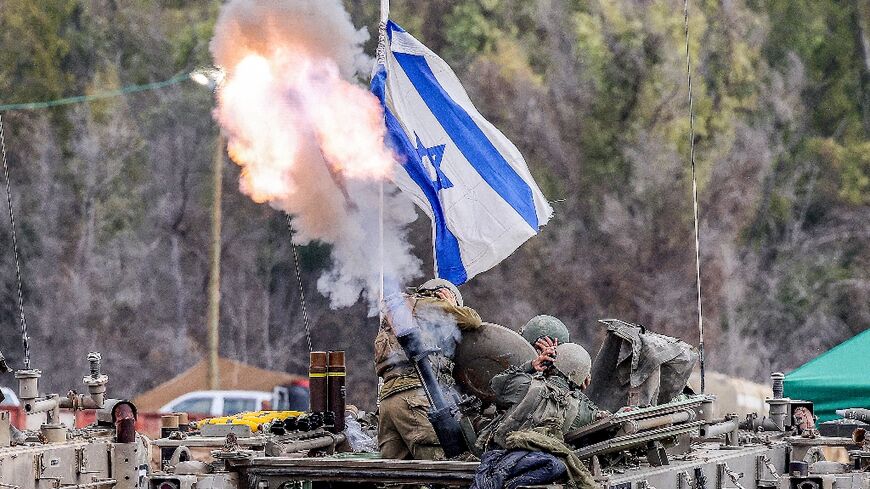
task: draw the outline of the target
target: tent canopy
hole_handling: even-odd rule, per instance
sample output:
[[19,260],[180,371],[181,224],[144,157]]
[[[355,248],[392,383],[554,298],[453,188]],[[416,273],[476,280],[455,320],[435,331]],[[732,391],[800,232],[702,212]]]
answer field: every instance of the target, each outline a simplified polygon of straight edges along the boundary
[[785,395],[792,398],[813,401],[815,413],[821,422],[837,418],[835,410],[855,407],[870,408],[870,376],[867,371],[870,367],[870,328],[810,361],[786,375],[784,385]]

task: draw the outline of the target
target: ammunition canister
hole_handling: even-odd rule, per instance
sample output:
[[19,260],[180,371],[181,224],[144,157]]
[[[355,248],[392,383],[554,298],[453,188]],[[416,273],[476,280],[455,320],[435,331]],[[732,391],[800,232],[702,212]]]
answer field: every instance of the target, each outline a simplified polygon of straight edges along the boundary
[[333,432],[340,432],[344,430],[345,424],[344,420],[346,403],[346,376],[345,351],[329,351],[328,356],[328,408],[334,415]]
[[178,431],[179,423],[179,417],[177,413],[173,414],[161,415],[161,436],[166,437],[174,431]]
[[[179,431],[179,418],[178,414],[170,414],[161,416],[161,438],[167,438],[174,432]],[[161,466],[171,458],[175,447],[166,447],[160,449],[160,460]]]
[[180,413],[175,413],[178,417],[178,427],[179,431],[184,432],[189,431],[189,417],[188,413],[184,412],[178,412]]
[[310,355],[309,377],[310,403],[309,411],[314,412],[321,413],[328,410],[327,371],[327,352],[323,351],[312,351]]

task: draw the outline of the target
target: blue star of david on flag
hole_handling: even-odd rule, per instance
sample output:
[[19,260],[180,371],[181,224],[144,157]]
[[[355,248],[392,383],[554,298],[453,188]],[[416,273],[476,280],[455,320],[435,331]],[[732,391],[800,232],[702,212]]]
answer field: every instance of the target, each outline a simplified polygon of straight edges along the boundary
[[416,151],[422,161],[428,160],[435,172],[435,176],[432,182],[434,188],[438,191],[453,187],[453,184],[446,175],[441,168],[444,153],[446,144],[437,145],[430,147],[426,147],[422,142],[419,136],[415,132],[416,144]]
[[518,149],[507,137],[479,113],[453,71],[442,59],[392,21],[387,21],[380,39],[379,63],[373,75],[371,88],[383,107],[386,140],[397,156],[397,168],[392,176],[394,183],[432,219],[434,275],[458,285],[495,266],[510,255],[550,220],[553,211],[534,179]]

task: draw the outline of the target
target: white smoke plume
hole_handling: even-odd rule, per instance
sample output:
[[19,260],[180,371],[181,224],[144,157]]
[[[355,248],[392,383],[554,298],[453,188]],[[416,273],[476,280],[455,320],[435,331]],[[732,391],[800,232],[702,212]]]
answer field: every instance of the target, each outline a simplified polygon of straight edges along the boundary
[[318,280],[318,289],[329,298],[332,308],[353,305],[362,295],[374,306],[380,287],[380,260],[378,214],[380,181],[387,181],[384,202],[384,273],[387,278],[403,284],[420,274],[420,261],[412,255],[403,228],[417,217],[411,201],[398,194],[388,180],[395,166],[395,157],[385,145],[383,115],[377,99],[355,80],[357,76],[367,78],[372,66],[361,45],[369,37],[365,30],[356,30],[339,0],[232,0],[222,8],[210,47],[216,64],[224,69],[227,75],[217,93],[218,105],[214,113],[228,141],[227,148],[232,160],[241,166],[240,189],[258,203],[265,203],[293,215],[294,241],[301,245],[317,240],[332,244],[332,268]]

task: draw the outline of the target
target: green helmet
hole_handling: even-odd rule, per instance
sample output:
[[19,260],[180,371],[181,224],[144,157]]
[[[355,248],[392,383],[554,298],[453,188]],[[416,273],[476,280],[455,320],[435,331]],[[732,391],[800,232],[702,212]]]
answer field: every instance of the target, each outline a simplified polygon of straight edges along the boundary
[[580,387],[590,374],[592,361],[588,352],[580,345],[573,343],[566,343],[557,345],[556,350],[556,356],[552,366],[558,371],[576,385]]
[[460,306],[464,306],[462,296],[457,287],[451,282],[447,280],[439,278],[431,279],[418,286],[416,290],[419,292],[426,291],[433,291],[442,288],[447,288],[452,292],[456,299],[457,304]]
[[524,339],[534,346],[535,342],[540,338],[546,336],[558,341],[560,344],[569,342],[570,338],[568,330],[565,324],[557,318],[547,315],[538,315],[529,320],[521,329],[520,332]]

